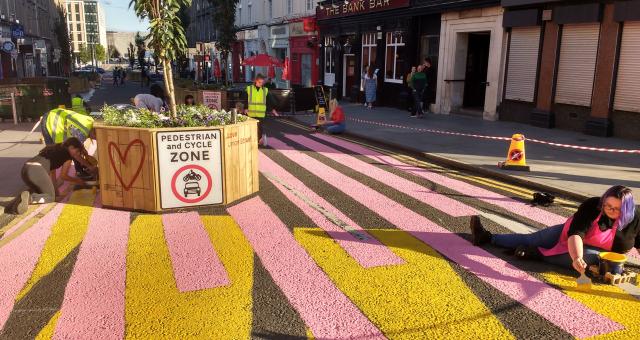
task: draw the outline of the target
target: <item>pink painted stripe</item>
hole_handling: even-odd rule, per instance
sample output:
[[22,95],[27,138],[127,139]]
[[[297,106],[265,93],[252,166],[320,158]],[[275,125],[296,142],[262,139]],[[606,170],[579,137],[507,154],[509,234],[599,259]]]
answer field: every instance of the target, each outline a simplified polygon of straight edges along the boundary
[[[623,326],[597,313],[554,288],[482,249],[474,246],[468,241],[372,189],[301,152],[297,151],[275,138],[271,138],[269,142],[271,146],[299,165],[364,205],[399,228],[408,232],[432,247],[443,255],[462,266],[482,280],[545,318],[560,328],[577,337],[581,338],[604,334],[623,329]],[[574,314],[580,317],[566,317]]]
[[366,239],[360,240],[352,234],[345,231],[330,221],[323,215],[276,181],[269,179],[285,196],[308,216],[316,225],[324,230],[353,258],[364,268],[369,268],[379,266],[404,264],[406,262],[396,255],[348,217],[305,185],[290,173],[260,152],[259,159],[260,171],[273,175],[315,203],[329,211],[352,228]]
[[238,224],[273,279],[311,330],[316,339],[345,339],[349,338],[368,339],[380,339],[384,337],[381,333],[343,293],[338,289],[299,244],[284,224],[258,196],[228,209],[230,214]]
[[169,251],[177,287],[182,292],[194,291],[230,285],[230,281],[225,268],[214,249],[209,236],[202,223],[199,215],[195,212],[186,213],[164,214],[163,219],[165,237]]
[[46,206],[47,205],[40,205],[33,211],[28,215],[8,229],[5,232],[0,238],[5,238],[9,236],[19,229],[20,228],[26,223],[42,211]]
[[87,232],[80,247],[79,253],[70,279],[66,287],[60,318],[58,319],[53,339],[78,339],[82,338],[99,339],[124,339],[125,325],[125,300],[126,258],[130,218],[130,212],[110,210],[95,208],[90,221]]
[[57,204],[51,211],[23,233],[0,249],[0,288],[0,329],[2,329],[10,314],[16,301],[18,295],[30,277],[39,259],[46,241],[50,235],[53,226],[61,213],[64,206],[63,204]]
[[356,153],[363,155],[378,162],[386,164],[423,178],[469,196],[500,207],[506,210],[544,224],[550,226],[561,224],[565,222],[567,218],[530,205],[480,187],[475,186],[468,183],[435,173],[426,169],[413,166],[404,163],[390,156],[385,155],[364,147],[357,144],[321,134],[314,134],[315,137],[334,144]]
[[424,203],[449,215],[455,217],[478,215],[478,211],[463,203],[436,192],[430,189],[365,162],[347,154],[341,152],[324,144],[315,141],[304,136],[285,134],[285,137],[296,142],[335,161],[381,182]]

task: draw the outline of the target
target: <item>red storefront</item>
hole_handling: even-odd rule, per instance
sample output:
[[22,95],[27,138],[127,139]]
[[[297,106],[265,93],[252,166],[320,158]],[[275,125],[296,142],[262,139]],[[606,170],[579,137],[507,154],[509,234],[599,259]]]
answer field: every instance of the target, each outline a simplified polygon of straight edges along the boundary
[[290,49],[290,78],[292,87],[295,86],[310,87],[316,85],[318,81],[319,52],[318,39],[315,22],[315,18],[310,17],[297,20],[289,23]]

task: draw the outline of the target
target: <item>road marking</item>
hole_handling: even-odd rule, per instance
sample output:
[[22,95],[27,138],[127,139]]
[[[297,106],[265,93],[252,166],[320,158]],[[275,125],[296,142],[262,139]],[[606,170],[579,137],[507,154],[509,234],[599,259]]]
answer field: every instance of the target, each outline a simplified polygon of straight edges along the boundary
[[[623,327],[619,324],[603,317],[525,272],[494,256],[482,248],[476,247],[466,240],[385,196],[303,153],[294,149],[275,138],[270,138],[270,145],[288,158],[354,199],[399,228],[410,233],[475,275],[482,280],[543,317],[565,331],[577,337],[587,337],[617,331]],[[565,317],[568,315],[581,315],[581,319]]]
[[306,214],[317,225],[327,232],[351,256],[365,268],[387,265],[401,264],[405,262],[388,249],[340,211],[314,192],[300,181],[261,152],[259,158],[260,170],[286,197]]
[[86,338],[101,339],[123,339],[125,330],[124,309],[125,303],[124,296],[126,273],[126,257],[128,236],[130,220],[130,213],[121,211],[108,210],[96,208],[93,212],[86,235],[83,239],[73,271],[66,288],[61,309],[61,316],[57,322],[54,339]]
[[49,340],[53,337],[56,326],[56,324],[60,316],[60,310],[53,315],[49,321],[38,334],[35,338],[35,340]]
[[0,288],[0,329],[3,328],[17,300],[17,297],[23,287],[28,280],[37,264],[47,240],[51,234],[51,230],[64,208],[64,204],[57,204],[51,211],[18,237],[0,249]]
[[441,185],[484,202],[497,206],[514,213],[550,226],[560,224],[566,221],[567,218],[527,204],[485,189],[424,169],[408,165],[393,158],[355,144],[337,139],[332,137],[320,134],[316,134],[313,136],[339,146],[358,154],[364,155],[371,159],[391,166]]
[[441,255],[408,233],[400,230],[388,229],[369,231],[378,239],[406,261],[406,265],[366,269],[362,268],[328,238],[324,232],[315,228],[295,228],[294,233],[297,240],[335,283],[389,338],[424,339],[468,339],[477,338],[480,333],[484,338],[505,339],[514,337],[467,286]]
[[289,230],[258,196],[232,207],[227,210],[240,226],[262,263],[291,304],[298,312],[315,337],[332,339],[357,338],[371,339],[384,337],[380,332],[344,294],[338,289],[297,242]]
[[454,217],[471,216],[479,213],[475,209],[459,201],[450,198],[418,184],[372,165],[347,154],[341,152],[324,144],[315,141],[303,136],[297,135],[285,134],[285,137],[309,149],[378,181],[387,185],[423,203]]
[[184,293],[178,290],[174,279],[170,256],[163,233],[162,217],[155,215],[146,215],[137,217],[131,225],[127,258],[126,299],[126,337],[130,339],[175,339],[198,338],[223,339],[245,339],[250,337],[252,317],[253,264],[254,254],[239,228],[229,216],[202,216],[201,221],[229,276],[231,285],[227,286]]
[[226,271],[211,243],[198,214],[194,212],[163,215],[164,232],[170,256],[177,287],[182,292],[187,292],[230,285],[229,279]]

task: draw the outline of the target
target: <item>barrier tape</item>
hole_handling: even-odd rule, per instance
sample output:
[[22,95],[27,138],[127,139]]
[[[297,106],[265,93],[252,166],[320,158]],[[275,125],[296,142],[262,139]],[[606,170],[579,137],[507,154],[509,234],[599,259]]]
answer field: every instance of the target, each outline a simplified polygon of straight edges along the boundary
[[[448,131],[422,128],[391,124],[354,118],[347,118],[347,120],[355,122],[386,127],[390,127],[411,130],[419,132],[426,132],[447,135],[460,136],[494,140],[511,141],[511,137],[490,136],[473,134]],[[629,154],[640,154],[640,150],[636,149],[622,149],[602,148],[583,146],[564,144],[535,139],[527,138],[526,140],[529,142],[552,146],[573,149],[590,151],[605,152]]]

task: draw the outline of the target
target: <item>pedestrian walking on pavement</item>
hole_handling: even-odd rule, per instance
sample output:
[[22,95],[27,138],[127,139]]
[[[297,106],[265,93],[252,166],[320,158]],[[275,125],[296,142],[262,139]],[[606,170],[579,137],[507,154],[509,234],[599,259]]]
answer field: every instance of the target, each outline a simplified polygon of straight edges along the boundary
[[[82,164],[90,170],[92,174],[97,174],[97,168],[95,165],[95,159],[91,159],[81,141],[73,136],[62,143],[49,145],[44,148],[34,157],[28,160],[23,166],[21,172],[21,176],[26,185],[29,187],[29,191],[23,191],[14,201],[11,207],[14,213],[21,214],[26,212],[29,204],[41,204],[54,202],[60,196],[59,187],[64,181],[82,185],[86,184],[85,180],[67,174],[72,162],[77,162]],[[56,170],[62,168],[60,175],[61,182],[57,179]]]
[[413,112],[413,84],[412,79],[413,75],[417,72],[417,68],[418,67],[414,66],[410,69],[412,70],[407,74],[406,78],[406,82],[409,95],[408,105],[407,107],[409,112]]
[[432,65],[432,60],[429,58],[425,58],[423,64],[424,68],[423,72],[425,73],[426,79],[426,84],[422,99],[424,108],[423,107],[423,111],[429,113],[430,111],[430,105],[435,102],[436,84],[437,76],[434,69]]
[[112,86],[117,87],[119,84],[119,78],[120,76],[119,69],[118,67],[114,67],[113,72],[112,70],[113,82]]
[[590,265],[599,264],[598,254],[602,251],[611,251],[622,254],[626,253],[633,248],[640,250],[640,215],[634,201],[631,189],[620,185],[609,188],[601,197],[592,197],[581,204],[576,213],[563,224],[546,228],[531,234],[492,234],[483,227],[478,216],[473,216],[470,225],[473,244],[478,246],[490,243],[496,246],[515,250],[515,255],[520,258],[540,260],[567,268],[573,268],[582,274]]
[[420,118],[424,116],[424,113],[422,107],[422,102],[423,94],[425,90],[427,81],[425,73],[423,72],[424,68],[423,64],[417,67],[416,73],[413,74],[411,81],[413,89],[412,91],[414,104],[413,106],[413,110],[410,117],[415,117]]
[[313,127],[317,129],[324,129],[330,134],[339,134],[343,133],[346,129],[345,117],[344,112],[342,108],[336,99],[332,99],[329,103],[329,110],[331,114],[330,120],[320,125],[314,125]]
[[273,96],[269,94],[269,89],[265,87],[265,79],[262,74],[258,74],[255,78],[254,83],[246,87],[247,100],[248,104],[248,109],[244,111],[250,117],[258,120],[258,129],[259,143],[266,147],[267,143],[267,136],[263,129],[263,123],[266,117],[266,114],[270,107],[273,115],[277,116],[278,114],[275,108]]
[[377,69],[375,72],[373,66],[369,66],[365,75],[364,76],[365,104],[369,109],[373,109],[373,104],[376,100],[377,86]]

